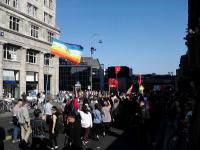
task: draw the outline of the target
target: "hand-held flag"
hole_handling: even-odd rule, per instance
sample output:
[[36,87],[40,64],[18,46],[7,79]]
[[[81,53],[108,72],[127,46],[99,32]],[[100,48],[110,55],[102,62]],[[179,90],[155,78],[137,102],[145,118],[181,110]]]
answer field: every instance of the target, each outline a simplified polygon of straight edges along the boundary
[[131,94],[133,90],[133,83],[128,90],[126,94]]
[[116,75],[120,72],[121,68],[121,66],[116,66],[115,69],[115,73]]
[[142,83],[142,79],[141,75],[138,75],[138,84],[141,85]]

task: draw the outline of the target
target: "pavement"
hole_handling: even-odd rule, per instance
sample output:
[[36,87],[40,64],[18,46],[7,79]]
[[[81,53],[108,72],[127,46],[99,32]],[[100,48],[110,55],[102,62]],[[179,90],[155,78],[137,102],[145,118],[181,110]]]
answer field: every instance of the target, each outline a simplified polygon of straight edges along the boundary
[[[112,134],[108,135],[107,135],[104,137],[100,136],[100,141],[95,141],[91,139],[89,139],[89,142],[86,146],[87,150],[132,150],[146,150],[143,143],[140,142],[138,137],[138,133],[137,129],[133,128],[132,128],[125,130],[115,128],[111,128]],[[5,150],[19,150],[19,143],[12,143],[11,135],[13,126],[12,121],[12,115],[11,113],[7,113],[0,116],[0,126],[1,126],[6,130],[7,134],[7,138],[4,143],[5,147]],[[58,144],[60,148],[60,150],[63,148],[64,142],[64,138],[65,140],[64,134],[60,134],[58,137]]]
[[[100,141],[95,141],[91,139],[89,139],[89,142],[86,146],[87,150],[149,150],[142,141],[141,138],[140,132],[141,129],[137,127],[131,127],[131,128],[124,130],[123,129],[111,128],[112,134],[108,135],[107,135],[104,137],[100,136]],[[10,112],[6,112],[4,113],[0,113],[0,126],[4,128],[7,134],[6,139],[4,143],[5,147],[5,150],[19,150],[19,143],[12,143],[12,130],[13,126],[12,121],[12,113]],[[60,150],[63,148],[65,138],[63,133],[58,136],[58,144],[60,148]],[[30,117],[33,117],[33,109],[30,109]],[[56,105],[58,105],[58,103],[53,104]]]

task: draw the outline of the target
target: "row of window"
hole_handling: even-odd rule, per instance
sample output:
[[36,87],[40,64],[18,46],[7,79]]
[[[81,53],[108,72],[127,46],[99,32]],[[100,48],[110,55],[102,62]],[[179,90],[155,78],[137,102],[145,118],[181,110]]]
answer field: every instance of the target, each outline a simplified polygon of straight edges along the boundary
[[[18,8],[19,2],[18,0],[5,0],[5,2],[6,4],[11,6],[15,8]],[[49,7],[47,8],[53,9],[53,0],[44,0],[44,6]]]
[[15,8],[18,8],[18,2],[20,1],[16,0],[5,0],[5,3],[8,5],[10,5]]
[[[19,22],[20,22],[19,18],[13,17],[15,16],[10,16],[9,28],[12,30],[17,31],[19,31]],[[31,25],[31,31],[30,36],[37,38],[39,38],[39,27],[34,25]],[[54,34],[52,32],[48,31],[47,40],[47,41],[51,43],[53,40],[53,38]]]
[[[10,45],[4,45],[4,59],[9,60],[16,61],[17,59],[17,53],[18,47]],[[26,55],[26,62],[36,64],[37,60],[37,54],[39,53],[33,50],[27,50]],[[51,56],[50,54],[44,54],[44,65],[51,66],[51,60],[52,62]]]
[[[27,3],[27,14],[35,18],[39,17],[37,16],[38,14],[38,8],[32,4],[31,3]],[[49,14],[46,12],[44,12],[44,22],[51,25],[53,24],[53,16]],[[5,3],[12,6],[12,7],[17,8],[18,8],[18,0],[12,0],[12,4],[11,5],[11,0],[5,0]],[[44,5],[52,9],[53,9],[53,1],[51,0],[44,0]]]
[[44,0],[44,6],[49,7],[47,8],[53,9],[53,0]]

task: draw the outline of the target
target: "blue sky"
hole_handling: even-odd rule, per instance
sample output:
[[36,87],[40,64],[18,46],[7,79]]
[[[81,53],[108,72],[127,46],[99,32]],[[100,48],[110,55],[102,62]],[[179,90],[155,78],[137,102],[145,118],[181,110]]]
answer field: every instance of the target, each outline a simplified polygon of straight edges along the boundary
[[[169,72],[175,72],[179,64],[180,56],[186,53],[187,48],[184,44],[185,41],[183,39],[186,34],[187,22],[187,0],[57,0],[57,23],[61,31],[61,40],[68,43],[80,44],[84,47],[83,56],[90,56],[91,40],[92,42],[92,46],[98,50],[94,52],[93,58],[97,58],[107,67],[109,66],[124,65],[132,68],[134,74],[142,73],[141,74],[149,73],[166,74]],[[98,43],[99,39],[103,41],[102,45]]]

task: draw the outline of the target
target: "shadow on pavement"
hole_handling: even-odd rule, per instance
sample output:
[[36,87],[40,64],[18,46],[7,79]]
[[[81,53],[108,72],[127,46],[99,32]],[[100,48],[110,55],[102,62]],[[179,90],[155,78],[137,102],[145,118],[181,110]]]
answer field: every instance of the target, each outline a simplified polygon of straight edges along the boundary
[[117,135],[118,138],[105,150],[150,150],[150,147],[148,145],[146,139],[147,141],[148,136],[145,134],[143,134],[147,132],[141,130],[144,130],[140,127],[131,127],[127,129],[125,129],[125,132],[121,135]]

